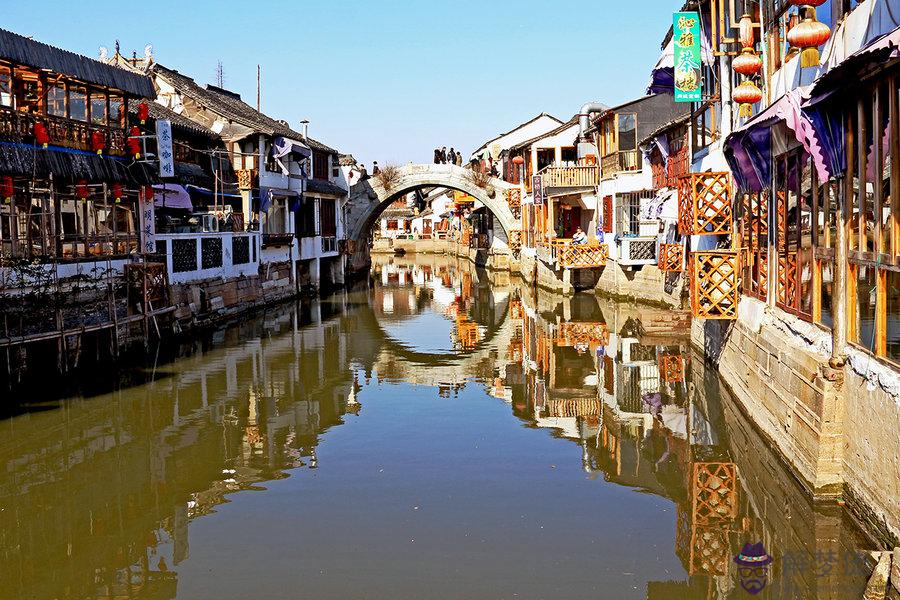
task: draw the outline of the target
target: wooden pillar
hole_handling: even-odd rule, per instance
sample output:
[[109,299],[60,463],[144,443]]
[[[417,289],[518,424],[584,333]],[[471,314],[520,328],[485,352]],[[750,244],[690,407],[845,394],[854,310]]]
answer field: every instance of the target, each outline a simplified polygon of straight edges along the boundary
[[848,262],[848,255],[851,242],[853,182],[854,145],[855,141],[852,116],[848,114],[845,123],[845,145],[846,171],[842,188],[837,195],[837,206],[838,226],[836,230],[832,308],[833,312],[832,343],[832,359],[842,362],[847,344],[849,327],[848,318],[849,301]]

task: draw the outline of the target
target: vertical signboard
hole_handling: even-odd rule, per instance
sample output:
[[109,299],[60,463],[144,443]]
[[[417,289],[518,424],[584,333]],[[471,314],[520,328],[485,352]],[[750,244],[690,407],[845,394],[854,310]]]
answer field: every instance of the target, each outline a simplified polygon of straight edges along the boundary
[[536,205],[543,205],[544,201],[542,183],[542,177],[539,175],[534,175],[532,188],[533,192],[533,203]]
[[153,188],[150,186],[146,186],[144,191],[141,192],[139,197],[140,207],[141,245],[143,253],[156,253],[155,227],[155,217],[154,194],[147,192],[152,192]]
[[173,146],[171,124],[170,120],[156,120],[156,127],[160,176],[165,178],[175,176]]
[[673,23],[674,69],[674,98],[676,102],[698,102],[702,100],[701,43],[700,16],[695,12],[674,12]]

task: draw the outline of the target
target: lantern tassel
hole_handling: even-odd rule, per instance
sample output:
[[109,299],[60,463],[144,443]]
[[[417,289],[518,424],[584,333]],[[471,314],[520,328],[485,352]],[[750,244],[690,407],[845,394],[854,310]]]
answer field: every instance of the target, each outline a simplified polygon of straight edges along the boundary
[[801,53],[801,68],[806,68],[819,66],[820,62],[820,54],[817,47],[803,49]]
[[742,117],[751,117],[753,114],[753,105],[745,103],[740,105],[739,116]]

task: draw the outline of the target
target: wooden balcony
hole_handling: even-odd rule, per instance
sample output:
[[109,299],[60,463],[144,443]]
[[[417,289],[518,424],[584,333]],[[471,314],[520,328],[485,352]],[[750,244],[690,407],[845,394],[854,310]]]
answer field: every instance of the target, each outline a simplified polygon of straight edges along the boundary
[[522,245],[523,233],[521,229],[513,229],[508,232],[508,246],[512,251],[516,251],[520,250]]
[[596,165],[580,165],[576,166],[548,166],[539,173],[542,177],[544,189],[553,188],[593,187],[599,184],[600,178],[600,171]]
[[642,162],[640,150],[622,151],[614,152],[601,158],[602,177],[607,178],[621,172],[637,172],[642,170]]
[[608,246],[595,241],[584,244],[574,244],[571,239],[564,239],[559,238],[551,240],[548,244],[543,244],[544,252],[539,252],[539,257],[548,262],[555,265],[559,268],[592,268],[605,266],[609,255]]
[[658,257],[658,267],[662,272],[671,273],[679,273],[683,271],[684,257],[684,250],[685,246],[682,244],[661,244]]
[[706,173],[692,173],[680,178],[678,187],[679,231],[682,235],[723,235],[732,233],[732,211],[730,174],[726,172],[708,172]]
[[0,137],[36,145],[34,129],[35,123],[43,123],[47,131],[50,145],[92,152],[92,137],[95,130],[104,133],[106,144],[104,155],[124,156],[126,152],[126,135],[124,129],[51,116],[37,116],[13,110],[6,107],[0,107]]
[[512,188],[507,190],[507,202],[510,209],[514,214],[518,214],[518,212],[521,208],[522,193],[521,189],[517,187],[518,188]]
[[740,258],[739,250],[724,251],[694,252],[691,256],[691,303],[694,317],[709,319],[736,320],[739,300]]
[[258,169],[241,169],[236,171],[238,182],[238,186],[240,190],[249,190],[258,187]]

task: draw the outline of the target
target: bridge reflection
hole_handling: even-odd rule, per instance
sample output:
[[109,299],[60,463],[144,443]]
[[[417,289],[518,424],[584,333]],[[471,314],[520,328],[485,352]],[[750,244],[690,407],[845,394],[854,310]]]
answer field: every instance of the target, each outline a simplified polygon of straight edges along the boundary
[[[505,403],[525,426],[580,447],[581,465],[589,478],[670,499],[676,526],[670,541],[685,570],[667,581],[649,582],[646,597],[727,598],[738,581],[731,558],[745,542],[762,540],[771,555],[845,553],[856,547],[855,531],[836,508],[813,507],[688,344],[686,322],[671,313],[601,301],[591,296],[570,298],[537,295],[509,281],[449,260],[411,257],[378,264],[369,290],[278,310],[171,350],[165,366],[134,371],[130,380],[145,382],[66,402],[60,409],[29,413],[2,423],[0,494],[0,598],[175,598],[180,564],[189,559],[191,521],[215,512],[234,493],[247,493],[306,469],[329,469],[318,455],[323,435],[356,413],[364,427],[366,395],[380,382],[395,381],[425,386],[421,393],[451,397],[470,385]],[[794,597],[826,598],[845,573],[838,570],[817,578],[813,571],[774,572],[774,586],[807,591]],[[603,513],[585,527],[603,528]]]

